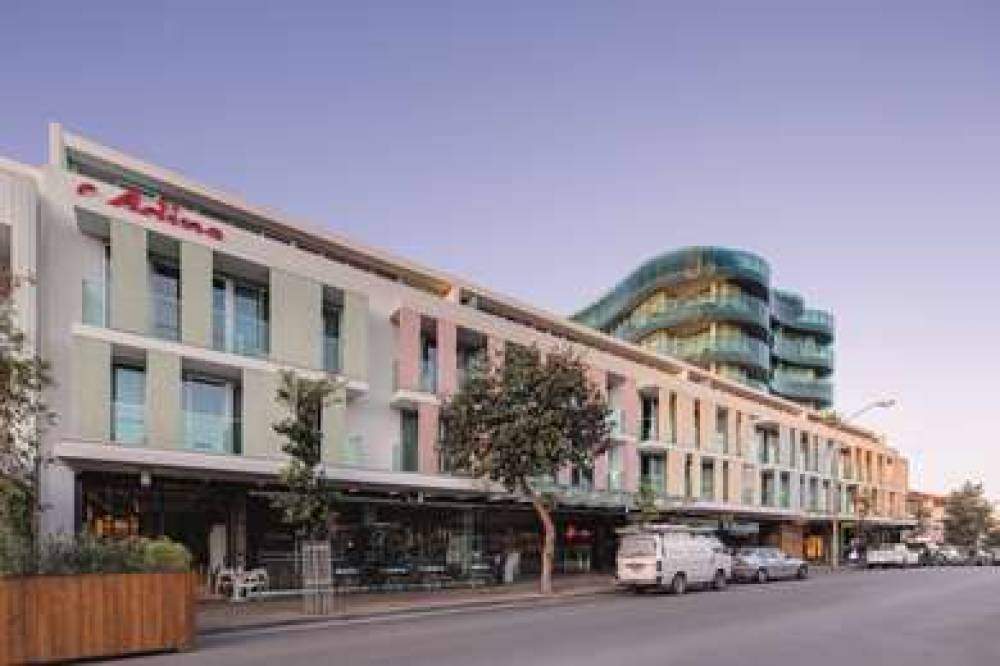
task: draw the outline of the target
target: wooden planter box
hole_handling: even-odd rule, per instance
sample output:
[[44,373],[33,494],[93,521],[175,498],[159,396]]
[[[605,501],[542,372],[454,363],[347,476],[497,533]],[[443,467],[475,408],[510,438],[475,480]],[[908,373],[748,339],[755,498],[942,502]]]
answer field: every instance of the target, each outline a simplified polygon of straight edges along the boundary
[[160,650],[185,650],[193,647],[195,630],[194,575],[187,573],[131,573],[12,577],[0,578],[0,664],[15,664],[113,656]]

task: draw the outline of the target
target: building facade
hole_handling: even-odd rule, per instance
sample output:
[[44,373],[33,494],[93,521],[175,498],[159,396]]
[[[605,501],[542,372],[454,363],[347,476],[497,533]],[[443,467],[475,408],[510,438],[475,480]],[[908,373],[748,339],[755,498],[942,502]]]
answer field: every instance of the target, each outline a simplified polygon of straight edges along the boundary
[[596,302],[575,315],[574,320],[666,355],[677,357],[740,382],[819,410],[832,406],[834,317],[825,311],[807,308],[799,295],[771,287],[769,264],[758,256],[748,252],[718,247],[692,247],[662,254],[647,261]]
[[634,511],[640,482],[649,483],[668,517],[713,525],[735,540],[759,540],[819,559],[829,556],[849,534],[861,496],[870,500],[867,523],[895,530],[906,525],[907,459],[872,432],[831,423],[806,407],[449,276],[300,223],[52,126],[49,162],[39,167],[0,162],[0,235],[8,268],[30,278],[14,294],[23,327],[52,366],[57,382],[47,397],[60,419],[45,435],[41,482],[43,530],[52,533],[87,530],[106,535],[164,534],[183,541],[206,570],[234,564],[275,568],[275,581],[296,547],[271,505],[284,457],[272,424],[282,416],[274,398],[282,370],[337,379],[339,396],[322,413],[324,475],[341,491],[332,525],[335,553],[346,562],[437,562],[455,575],[473,575],[497,551],[519,550],[526,572],[537,562],[538,526],[528,503],[487,483],[442,472],[436,450],[439,408],[478,357],[498,354],[510,343],[548,348],[568,343],[584,354],[592,380],[604,390],[611,406],[613,444],[591,470],[562,470],[550,487],[560,497],[558,566],[567,571],[612,565],[615,529]]

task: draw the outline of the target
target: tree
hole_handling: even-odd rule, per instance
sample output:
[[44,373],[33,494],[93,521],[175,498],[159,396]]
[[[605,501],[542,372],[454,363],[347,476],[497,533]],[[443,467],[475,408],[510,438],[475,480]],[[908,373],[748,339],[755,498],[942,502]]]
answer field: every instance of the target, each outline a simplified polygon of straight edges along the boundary
[[333,400],[338,387],[333,381],[324,378],[313,380],[300,377],[291,371],[282,373],[276,400],[289,411],[286,417],[273,425],[273,430],[285,439],[281,450],[291,458],[281,470],[280,477],[287,490],[274,498],[274,504],[282,510],[285,522],[297,528],[301,536],[308,540],[321,540],[327,537],[329,511],[334,495],[323,474],[322,461],[322,432],[320,427],[322,408]]
[[973,548],[978,546],[980,542],[993,527],[991,503],[985,498],[982,483],[974,484],[969,480],[959,489],[951,492],[945,500],[945,515],[944,520],[945,538],[947,542],[965,548]]
[[540,481],[553,478],[567,466],[592,468],[594,455],[606,448],[609,436],[608,409],[602,391],[590,383],[580,356],[567,347],[542,355],[538,349],[509,345],[501,362],[475,368],[459,391],[444,403],[441,412],[442,432],[439,451],[446,468],[502,484],[508,491],[529,498],[543,528],[541,592],[550,594],[555,535],[552,513],[554,498],[540,489]]
[[629,515],[634,516],[633,520],[637,521],[640,525],[648,525],[654,522],[659,518],[660,512],[657,506],[657,500],[656,493],[652,485],[649,481],[643,481],[640,485],[637,500],[638,513]]
[[37,475],[38,455],[41,433],[54,421],[55,415],[48,407],[43,396],[44,389],[52,384],[48,364],[33,351],[23,331],[17,326],[14,307],[10,296],[19,281],[4,273],[0,278],[0,533],[0,538],[6,543],[21,541],[30,545],[33,541],[38,504],[37,489]]

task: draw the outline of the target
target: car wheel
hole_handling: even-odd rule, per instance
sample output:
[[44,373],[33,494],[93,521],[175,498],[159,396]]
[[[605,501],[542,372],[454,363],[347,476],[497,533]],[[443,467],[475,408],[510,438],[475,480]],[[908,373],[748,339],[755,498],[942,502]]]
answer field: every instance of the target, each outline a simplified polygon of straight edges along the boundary
[[687,585],[685,576],[681,573],[677,573],[673,578],[671,584],[671,592],[677,596],[683,595],[686,591]]
[[722,590],[726,587],[727,581],[726,576],[724,571],[720,569],[715,574],[712,584],[713,589],[718,590]]
[[764,583],[768,582],[768,574],[766,570],[762,568],[757,571],[755,579],[756,583]]
[[805,580],[808,576],[808,569],[805,564],[798,569],[796,577],[800,580]]

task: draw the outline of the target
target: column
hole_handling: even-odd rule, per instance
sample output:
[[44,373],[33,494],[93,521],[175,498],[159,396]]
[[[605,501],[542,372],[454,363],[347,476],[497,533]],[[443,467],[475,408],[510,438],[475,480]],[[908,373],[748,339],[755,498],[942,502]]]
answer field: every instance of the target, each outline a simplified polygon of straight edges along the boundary
[[110,252],[111,275],[110,294],[110,311],[112,328],[139,334],[146,334],[148,330],[149,309],[148,300],[148,267],[146,230],[140,226],[119,220],[111,219],[110,224],[111,247]]
[[320,284],[310,279],[275,269],[270,269],[270,354],[273,359],[304,368],[322,368],[322,288]]
[[[608,475],[609,471],[608,452],[604,452],[597,456],[595,456],[593,473],[594,485],[594,490],[607,490],[608,486]],[[612,446],[618,446],[616,444]]]
[[457,390],[457,327],[455,323],[438,317],[436,326],[438,363],[438,392],[443,395],[450,395]]
[[724,489],[724,481],[723,468],[724,462],[721,457],[716,457],[714,461],[714,466],[713,470],[714,474],[714,495],[713,499],[717,502],[722,502],[725,494]]
[[631,492],[637,492],[639,489],[639,456],[637,447],[634,442],[627,442],[622,446],[623,466],[623,478],[622,485],[624,491]]
[[636,383],[633,378],[627,378],[619,388],[620,396],[620,406],[623,412],[623,431],[627,436],[637,438],[639,434],[639,424],[641,416],[641,404]]
[[693,448],[695,439],[693,431],[694,426],[693,409],[693,399],[688,395],[681,393],[677,393],[677,432],[678,446],[688,449]]
[[418,472],[425,474],[435,474],[439,471],[437,447],[439,431],[438,418],[440,409],[437,405],[421,402],[418,406]]
[[[369,364],[369,300],[367,294],[351,291],[343,291],[344,306],[341,323],[342,367],[342,374],[349,379],[361,382],[368,382]],[[418,362],[418,355],[414,355],[414,362]],[[416,340],[413,345],[418,345]],[[419,318],[417,322],[419,327]]]
[[275,372],[244,368],[242,372],[242,444],[243,454],[250,457],[284,457],[281,439],[273,429],[275,423],[286,417],[285,408],[277,403],[276,396],[281,377]]
[[741,462],[737,460],[729,460],[729,502],[735,504],[742,504],[742,482],[743,466]]
[[146,434],[148,445],[155,448],[183,448],[183,441],[181,391],[181,357],[175,354],[149,350],[147,354],[146,375]]
[[342,386],[338,386],[327,402],[323,407],[321,418],[322,436],[322,446],[321,459],[325,464],[334,465],[341,463],[343,459],[344,447],[346,443],[346,389]]
[[701,499],[701,456],[695,452],[691,452],[691,497],[697,499]]
[[674,449],[669,449],[666,454],[667,494],[676,497],[684,496],[684,452]]
[[205,246],[189,242],[182,242],[180,246],[181,340],[188,344],[207,348],[213,345],[213,251]]
[[77,434],[82,438],[106,441],[110,439],[111,404],[112,400],[111,373],[111,345],[104,341],[81,337],[74,338],[73,373]]
[[402,307],[398,312],[398,331],[396,369],[396,389],[415,391],[419,389],[420,362],[420,315],[410,307]]

